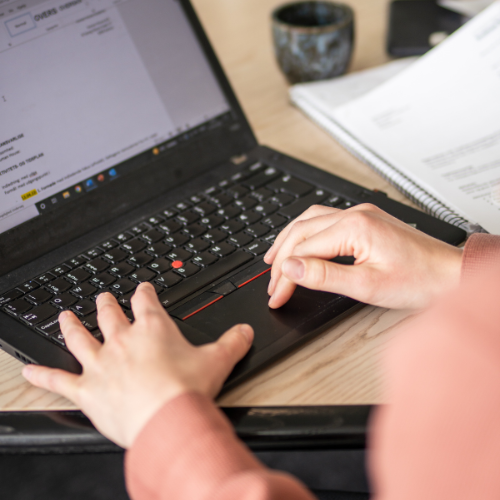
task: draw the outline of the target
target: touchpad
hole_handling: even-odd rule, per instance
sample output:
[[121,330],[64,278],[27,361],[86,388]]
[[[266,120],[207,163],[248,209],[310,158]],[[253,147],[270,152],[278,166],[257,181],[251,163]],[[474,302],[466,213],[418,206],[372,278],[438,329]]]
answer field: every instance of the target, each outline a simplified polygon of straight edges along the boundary
[[289,332],[293,330],[300,336],[306,334],[324,324],[327,320],[336,314],[335,304],[341,301],[339,296],[331,293],[311,291],[299,287],[286,305],[277,310],[273,310],[268,307],[268,299],[267,289],[269,282],[269,274],[265,274],[185,320],[188,325],[200,330],[214,340],[227,330],[236,324],[243,323],[251,324],[255,331],[255,338],[252,350],[260,350],[281,339]]

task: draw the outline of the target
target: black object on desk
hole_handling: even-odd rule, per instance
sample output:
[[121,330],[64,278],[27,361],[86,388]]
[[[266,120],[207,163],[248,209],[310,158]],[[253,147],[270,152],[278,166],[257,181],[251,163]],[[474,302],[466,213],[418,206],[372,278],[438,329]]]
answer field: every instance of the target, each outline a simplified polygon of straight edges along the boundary
[[447,36],[451,34],[466,22],[467,18],[460,14],[439,6],[435,0],[393,0],[390,6],[388,41],[387,49],[389,54],[398,57],[405,57],[421,55],[425,53]]

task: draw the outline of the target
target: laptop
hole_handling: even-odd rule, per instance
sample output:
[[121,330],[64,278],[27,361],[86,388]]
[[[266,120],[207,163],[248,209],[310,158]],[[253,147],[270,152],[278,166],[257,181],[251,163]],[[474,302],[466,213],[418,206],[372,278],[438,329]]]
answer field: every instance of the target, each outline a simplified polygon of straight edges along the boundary
[[0,3],[0,348],[25,363],[37,363],[78,373],[82,368],[66,348],[57,315],[66,308],[75,312],[92,335],[101,340],[94,299],[105,290],[114,294],[130,321],[134,321],[130,300],[138,283],[148,281],[154,285],[160,301],[187,339],[197,346],[214,341],[235,323],[250,323],[257,332],[249,354],[238,364],[225,385],[225,391],[339,321],[362,305],[347,297],[299,288],[287,305],[278,310],[269,310],[267,291],[270,269],[262,259],[282,228],[314,203],[342,209],[369,202],[427,233],[455,245],[465,240],[464,231],[392,200],[383,193],[366,189],[258,144],[200,24],[188,0],[8,0]]

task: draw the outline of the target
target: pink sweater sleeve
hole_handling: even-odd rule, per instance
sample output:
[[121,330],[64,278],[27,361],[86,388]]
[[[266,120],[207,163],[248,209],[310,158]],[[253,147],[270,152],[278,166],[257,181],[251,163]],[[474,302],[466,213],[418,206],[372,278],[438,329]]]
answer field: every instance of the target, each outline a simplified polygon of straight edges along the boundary
[[266,469],[237,438],[230,424],[225,417],[208,398],[195,393],[191,393],[179,397],[165,405],[144,428],[126,455],[126,476],[128,492],[133,500],[203,500],[207,499],[228,500],[314,500],[312,496],[304,486],[290,476]]
[[500,498],[500,382],[500,237],[479,234],[470,240],[464,251],[462,287],[415,321],[401,333],[388,351],[386,361],[386,394],[389,404],[377,410],[372,427],[370,464],[376,500],[467,500],[472,499],[491,500]]

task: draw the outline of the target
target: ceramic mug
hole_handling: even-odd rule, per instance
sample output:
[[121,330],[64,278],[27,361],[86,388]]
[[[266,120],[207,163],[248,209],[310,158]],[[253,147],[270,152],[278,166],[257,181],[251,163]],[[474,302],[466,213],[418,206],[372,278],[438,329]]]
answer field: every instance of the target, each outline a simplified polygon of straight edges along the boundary
[[302,1],[283,5],[272,12],[272,27],[276,57],[281,68],[290,83],[297,83],[332,78],[343,74],[347,71],[352,55],[354,40],[354,14],[350,6],[324,1]]

